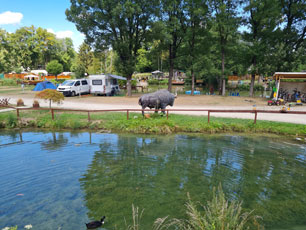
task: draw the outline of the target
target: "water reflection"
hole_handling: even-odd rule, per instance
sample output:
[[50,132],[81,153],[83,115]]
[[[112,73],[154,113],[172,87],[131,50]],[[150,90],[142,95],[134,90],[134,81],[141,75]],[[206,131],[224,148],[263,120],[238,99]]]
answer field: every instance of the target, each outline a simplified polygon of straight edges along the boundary
[[297,157],[305,156],[304,146],[288,146],[277,141],[265,138],[251,138],[232,136],[200,137],[180,135],[170,137],[132,136],[116,136],[106,139],[100,143],[100,150],[96,152],[92,162],[87,171],[80,180],[82,188],[85,192],[86,205],[89,210],[88,217],[96,219],[107,213],[111,226],[124,227],[124,219],[131,222],[131,203],[145,209],[143,222],[147,229],[156,218],[168,215],[175,217],[184,217],[184,204],[188,191],[194,200],[205,201],[210,198],[212,187],[222,183],[225,191],[231,199],[243,200],[245,209],[256,209],[255,213],[264,217],[264,223],[268,226],[281,226],[295,224],[305,224],[306,208],[306,176],[305,161],[296,161]]
[[255,209],[256,214],[262,216],[267,229],[282,227],[289,230],[289,226],[298,224],[306,226],[306,156],[305,145],[276,138],[235,136],[230,135],[224,136],[206,136],[184,135],[161,136],[76,133],[9,132],[0,134],[0,230],[6,226],[33,224],[34,229],[83,229],[85,222],[107,216],[106,229],[126,229],[124,219],[131,224],[131,204],[144,208],[143,229],[149,229],[155,219],[168,215],[179,218],[184,217],[185,213],[184,205],[188,191],[193,200],[204,202],[210,199],[212,187],[222,183],[227,197],[244,201],[243,206],[249,210]]

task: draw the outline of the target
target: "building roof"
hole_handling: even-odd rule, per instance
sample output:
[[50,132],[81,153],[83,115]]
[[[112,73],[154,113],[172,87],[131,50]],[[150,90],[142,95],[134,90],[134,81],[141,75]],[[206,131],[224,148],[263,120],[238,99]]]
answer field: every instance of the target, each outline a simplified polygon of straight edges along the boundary
[[273,76],[274,79],[301,79],[305,78],[306,80],[306,72],[275,72]]

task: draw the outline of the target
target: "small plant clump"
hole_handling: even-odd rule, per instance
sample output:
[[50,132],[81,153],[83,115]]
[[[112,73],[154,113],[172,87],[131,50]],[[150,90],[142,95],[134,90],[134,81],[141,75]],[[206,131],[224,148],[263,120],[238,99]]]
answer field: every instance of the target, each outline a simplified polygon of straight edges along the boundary
[[24,106],[24,101],[22,99],[18,99],[17,102],[17,106]]
[[[153,225],[153,230],[173,229],[180,230],[238,230],[255,229],[260,230],[264,228],[257,221],[260,217],[254,215],[253,211],[247,212],[242,212],[242,202],[234,201],[228,201],[226,198],[221,186],[220,184],[217,191],[213,187],[213,196],[211,201],[208,201],[206,205],[201,204],[197,205],[191,200],[188,193],[188,200],[185,206],[187,219],[178,219],[174,218],[170,219],[167,217],[156,219]],[[133,223],[129,225],[126,224],[128,230],[141,230],[141,219],[145,210],[139,211],[139,208],[132,205],[132,217]]]
[[33,103],[33,108],[39,108],[40,106],[38,101],[36,100],[34,100]]

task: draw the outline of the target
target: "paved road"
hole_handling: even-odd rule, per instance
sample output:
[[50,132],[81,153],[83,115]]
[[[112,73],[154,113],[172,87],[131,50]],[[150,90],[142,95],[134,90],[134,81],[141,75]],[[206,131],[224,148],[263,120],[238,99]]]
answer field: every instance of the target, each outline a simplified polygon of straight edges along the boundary
[[[137,98],[130,98],[126,99],[121,97],[119,103],[117,97],[116,103],[112,103],[109,99],[105,102],[101,101],[101,97],[99,101],[95,102],[92,99],[89,103],[85,98],[76,99],[78,98],[69,98],[60,105],[54,104],[53,107],[59,108],[80,109],[88,110],[119,109],[140,109]],[[298,124],[306,124],[306,115],[287,114],[283,113],[282,114],[266,113],[259,113],[257,117],[258,120],[263,120],[285,122],[293,123]],[[253,110],[253,105],[241,106],[228,106],[216,105],[218,106],[208,105],[187,104],[183,105],[182,104],[178,105],[174,105],[173,107],[167,107],[170,109],[217,109],[224,110],[222,109],[249,110]],[[240,118],[247,119],[254,119],[254,114],[240,113],[211,113],[211,116],[220,117]],[[266,106],[262,105],[255,108],[258,110],[280,110],[282,107],[270,106]],[[188,111],[180,112],[171,112],[169,113],[196,115],[207,115],[207,112],[194,112]],[[291,107],[291,111],[306,111],[306,104],[305,106]],[[24,98],[25,105],[31,105],[33,102],[33,98]],[[47,101],[40,100],[40,105],[43,107],[48,107],[49,105]],[[15,104],[18,99],[17,97],[15,98],[11,98],[10,102]],[[0,110],[2,113],[6,110]]]

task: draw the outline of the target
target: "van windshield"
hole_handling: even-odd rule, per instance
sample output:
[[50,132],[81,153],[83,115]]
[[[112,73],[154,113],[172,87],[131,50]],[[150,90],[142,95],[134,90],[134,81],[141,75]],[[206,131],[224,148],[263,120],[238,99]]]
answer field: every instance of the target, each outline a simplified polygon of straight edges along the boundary
[[65,81],[60,85],[65,86],[73,86],[74,82],[75,81],[67,80]]

